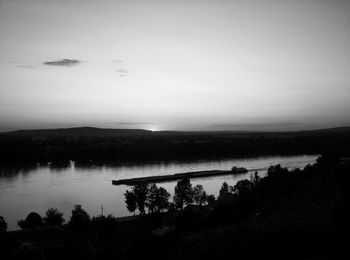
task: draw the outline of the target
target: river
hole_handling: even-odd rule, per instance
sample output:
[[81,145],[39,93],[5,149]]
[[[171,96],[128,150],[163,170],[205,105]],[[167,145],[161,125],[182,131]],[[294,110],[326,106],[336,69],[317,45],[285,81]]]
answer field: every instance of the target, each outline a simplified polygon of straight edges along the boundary
[[[277,156],[216,160],[209,160],[186,162],[176,162],[140,164],[123,164],[112,166],[78,167],[73,162],[66,168],[55,168],[47,166],[38,166],[28,169],[20,169],[15,171],[1,170],[0,179],[0,216],[3,216],[8,224],[8,230],[18,229],[17,221],[26,217],[32,210],[43,216],[48,208],[52,207],[57,208],[63,213],[66,220],[70,217],[73,206],[79,203],[91,216],[100,215],[103,207],[104,214],[112,214],[117,217],[130,215],[125,206],[124,199],[124,192],[131,187],[122,185],[117,187],[111,184],[111,180],[156,175],[164,175],[184,172],[206,170],[229,170],[233,165],[244,167],[248,169],[265,168],[258,173],[263,177],[266,173],[266,168],[273,165],[279,164],[290,169],[297,168],[302,168],[308,164],[315,163],[318,155],[299,155],[295,156]],[[237,181],[248,178],[251,173],[246,174],[218,176],[191,180],[192,184],[202,184],[207,193],[217,196],[222,183],[226,181],[229,185],[234,185]],[[158,184],[167,189],[172,196],[176,182]]]

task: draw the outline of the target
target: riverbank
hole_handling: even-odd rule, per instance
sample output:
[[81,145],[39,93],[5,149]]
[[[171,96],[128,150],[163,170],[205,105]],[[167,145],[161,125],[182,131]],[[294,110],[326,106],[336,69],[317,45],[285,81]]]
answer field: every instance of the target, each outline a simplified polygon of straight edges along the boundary
[[[138,177],[149,175],[171,174],[175,172],[182,172],[218,169],[230,169],[234,164],[247,168],[259,168],[270,165],[280,164],[284,167],[293,168],[302,168],[309,164],[316,163],[317,156],[298,155],[300,156],[292,156],[262,157],[238,159],[234,158],[226,160],[210,161],[198,161],[182,163],[177,162],[140,165],[120,165],[113,167],[77,167],[73,164],[67,168],[36,167],[27,171],[21,170],[14,173],[6,173],[0,176],[0,212],[6,218],[11,230],[18,229],[17,220],[22,219],[34,208],[41,216],[49,207],[57,207],[65,216],[69,216],[74,205],[81,204],[91,216],[101,214],[101,206],[103,205],[105,214],[112,214],[119,217],[130,215],[125,206],[124,195],[128,187],[123,185],[117,186],[111,185],[111,180],[117,178]],[[227,175],[208,178],[201,178],[193,180],[193,184],[201,184],[208,193],[218,196],[220,186],[224,180],[231,186],[241,179],[249,178],[249,173],[245,175]],[[173,194],[175,182],[160,184]],[[16,206],[10,202],[16,200]]]
[[[38,166],[28,169],[10,169],[0,174],[0,212],[7,220],[10,230],[18,229],[17,221],[23,218],[34,209],[42,216],[49,207],[58,208],[66,217],[71,215],[71,211],[75,204],[81,204],[90,215],[94,216],[101,213],[101,205],[104,209],[104,214],[112,214],[118,217],[130,215],[125,206],[124,194],[129,187],[124,185],[111,185],[112,179],[136,178],[146,176],[170,175],[174,173],[210,170],[226,170],[235,165],[251,169],[265,168],[271,165],[279,164],[290,169],[297,168],[303,168],[308,164],[315,163],[318,155],[299,155],[295,156],[278,156],[243,158],[233,158],[222,160],[205,160],[180,162],[176,161],[141,164],[120,164],[112,166],[101,166],[81,167],[73,163],[66,168],[60,168],[48,166]],[[201,184],[207,193],[218,196],[221,184],[225,181],[230,185],[234,185],[238,181],[242,179],[249,179],[251,172],[245,174],[235,175],[227,175],[192,179],[193,185]],[[158,184],[173,195],[175,182],[162,182]],[[258,171],[262,176],[266,175],[266,170]]]
[[[7,238],[12,237],[3,241],[9,254],[15,253],[16,259],[27,259],[32,253],[45,254],[45,259],[54,259],[58,256],[68,258],[72,255],[84,259],[103,259],[107,258],[130,259],[150,258],[155,259],[226,259],[233,256],[248,259],[284,259],[295,260],[303,258],[310,259],[341,259],[341,251],[346,249],[345,240],[341,238],[349,232],[348,213],[349,205],[346,200],[348,193],[349,176],[346,174],[349,170],[348,160],[341,161],[330,158],[321,158],[316,165],[307,167],[303,170],[291,171],[278,167],[270,168],[268,176],[259,180],[258,185],[251,189],[251,182],[243,182],[235,188],[240,190],[236,195],[229,193],[220,197],[212,204],[205,206],[189,205],[182,211],[170,211],[166,213],[114,220],[113,228],[109,227],[83,235],[76,234],[66,226],[56,229],[39,229],[28,231],[9,232]],[[260,203],[256,204],[258,194]],[[106,236],[103,230],[108,231]]]
[[2,155],[0,159],[0,165],[32,163],[46,163],[51,162],[57,165],[64,165],[72,161],[82,164],[93,162],[102,164],[133,161],[143,162],[153,160],[178,160],[213,159],[254,156],[273,155],[318,154],[333,150],[345,150],[350,148],[350,127],[307,131],[285,132],[233,132],[229,131],[217,132],[204,131],[198,132],[164,131],[155,132],[143,130],[117,129],[104,129],[83,127],[82,128],[54,129],[17,131],[6,133],[0,133],[0,151]]

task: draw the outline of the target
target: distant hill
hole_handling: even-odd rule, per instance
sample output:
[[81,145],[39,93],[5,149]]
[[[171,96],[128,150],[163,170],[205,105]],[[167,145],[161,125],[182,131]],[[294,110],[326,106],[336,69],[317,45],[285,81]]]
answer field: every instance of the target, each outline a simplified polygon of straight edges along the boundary
[[325,129],[307,130],[301,131],[279,132],[255,131],[155,131],[157,132],[141,129],[110,129],[106,128],[84,127],[77,127],[73,128],[44,129],[26,130],[20,130],[2,133],[0,135],[7,135],[29,137],[121,137],[126,136],[130,137],[135,136],[166,136],[173,135],[177,136],[186,135],[238,135],[261,136],[293,136],[316,135],[350,134],[350,127],[341,127]]
[[144,161],[157,160],[183,160],[254,156],[271,155],[310,154],[320,154],[326,152],[333,151],[350,153],[350,127],[334,128],[309,131],[287,132],[249,132],[217,131],[213,132],[207,131],[188,132],[176,131],[152,131],[137,129],[105,129],[89,127],[79,127],[79,128],[24,130],[9,132],[0,134],[0,165],[12,163],[19,164],[25,162],[31,163],[56,161],[63,162],[73,161],[88,162]]
[[70,128],[48,129],[22,130],[14,131],[10,132],[2,133],[2,135],[10,135],[30,137],[77,137],[81,136],[92,137],[111,137],[128,136],[143,135],[147,135],[152,133],[152,131],[145,130],[141,129],[108,129],[104,128],[84,127],[78,127],[74,128]]
[[303,131],[299,131],[302,133],[343,133],[350,132],[350,127],[337,127],[335,128],[319,129],[315,130]]

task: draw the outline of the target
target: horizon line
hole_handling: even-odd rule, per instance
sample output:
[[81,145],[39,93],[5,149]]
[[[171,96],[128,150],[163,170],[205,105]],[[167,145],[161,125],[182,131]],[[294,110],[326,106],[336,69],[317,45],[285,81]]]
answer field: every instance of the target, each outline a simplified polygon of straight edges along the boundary
[[71,126],[73,127],[50,128],[42,128],[24,129],[6,130],[4,131],[0,129],[0,134],[13,133],[23,131],[49,131],[62,130],[85,129],[108,130],[122,130],[137,131],[160,132],[195,132],[193,133],[200,132],[221,132],[252,133],[267,133],[286,132],[284,133],[293,132],[300,132],[317,131],[328,130],[350,128],[350,126],[339,126],[324,128],[301,129],[295,130],[251,130],[247,129],[235,130],[182,130],[170,130],[172,129],[157,130],[141,128],[111,128],[105,127],[85,126]]

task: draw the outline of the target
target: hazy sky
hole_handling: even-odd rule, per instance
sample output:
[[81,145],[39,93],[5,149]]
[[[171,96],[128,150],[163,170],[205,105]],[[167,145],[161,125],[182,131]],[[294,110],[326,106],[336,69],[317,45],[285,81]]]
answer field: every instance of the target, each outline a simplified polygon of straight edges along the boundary
[[350,1],[344,0],[265,0],[221,0],[141,0],[137,1],[99,0],[0,0],[0,130],[81,126],[92,126],[116,128],[131,128],[193,130],[266,130],[307,129],[350,125]]

